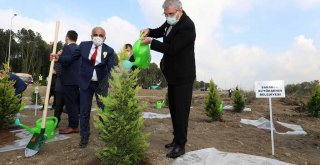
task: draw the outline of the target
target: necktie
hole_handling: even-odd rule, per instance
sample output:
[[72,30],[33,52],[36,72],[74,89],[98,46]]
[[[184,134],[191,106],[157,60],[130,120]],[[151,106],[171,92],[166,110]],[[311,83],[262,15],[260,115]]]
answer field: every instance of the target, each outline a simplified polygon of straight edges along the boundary
[[167,37],[170,32],[172,28],[172,26],[169,26],[169,27],[166,32],[166,35]]
[[95,50],[91,57],[91,61],[94,66],[95,64],[97,53],[98,45],[97,47],[96,45]]

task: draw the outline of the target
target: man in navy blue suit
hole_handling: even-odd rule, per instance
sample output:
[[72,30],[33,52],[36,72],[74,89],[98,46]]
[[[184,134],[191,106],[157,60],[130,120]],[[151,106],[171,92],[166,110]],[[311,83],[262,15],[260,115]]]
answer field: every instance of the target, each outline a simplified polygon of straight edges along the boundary
[[[69,123],[68,127],[59,129],[59,133],[62,134],[78,133],[79,131],[78,127],[79,125],[79,86],[78,86],[80,59],[69,62],[61,63],[61,72],[59,77],[61,81],[62,87],[62,94],[61,98],[66,106],[68,114],[68,119]],[[78,36],[77,31],[71,30],[67,32],[65,39],[65,43],[66,43],[61,52],[61,57],[69,56],[72,57],[72,55],[78,47],[76,43]],[[59,109],[55,111],[55,115],[59,120],[63,109],[60,104]]]
[[91,108],[92,104],[93,94],[95,94],[97,102],[99,108],[104,109],[103,104],[98,97],[98,95],[107,96],[108,90],[108,79],[110,75],[110,71],[115,64],[115,57],[116,55],[113,49],[104,43],[106,36],[105,30],[101,27],[94,27],[91,35],[92,41],[87,41],[81,42],[79,46],[75,51],[72,56],[60,56],[51,54],[51,58],[56,58],[54,59],[62,63],[69,62],[81,59],[79,75],[80,99],[80,130],[81,140],[79,144],[81,148],[85,148],[88,144],[90,133],[90,116]]
[[[10,72],[7,73],[9,77],[8,79],[10,79],[8,80],[14,81],[15,95],[16,96],[20,99],[20,103],[21,102],[22,96],[23,91],[25,91],[27,87],[27,84],[20,78],[16,75]],[[0,78],[2,78],[6,73],[4,70],[0,70]]]

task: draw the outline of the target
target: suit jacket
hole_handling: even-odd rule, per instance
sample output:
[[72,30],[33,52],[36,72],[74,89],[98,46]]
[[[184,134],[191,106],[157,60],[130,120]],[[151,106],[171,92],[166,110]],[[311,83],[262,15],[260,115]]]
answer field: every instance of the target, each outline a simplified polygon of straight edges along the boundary
[[15,95],[21,94],[27,87],[27,84],[20,78],[16,75],[12,73],[9,72],[8,74],[9,76],[9,80],[11,80],[15,81],[14,84],[15,91]]
[[[78,85],[79,77],[79,71],[80,63],[80,59],[78,59],[71,62],[68,62],[62,63],[60,77],[62,86],[63,85]],[[73,43],[72,44],[66,45],[63,47],[63,51],[60,57],[64,56],[68,56],[72,57],[73,54],[78,47],[77,44]]]
[[166,33],[170,25],[166,22],[159,27],[155,29],[150,29],[149,36],[151,37],[158,38],[163,37],[163,42],[156,40],[152,40],[151,45],[151,49],[159,52],[163,53],[163,57],[161,60],[160,66],[163,73],[167,80],[168,84],[179,84],[192,83],[195,79],[196,75],[195,58],[194,48],[196,36],[195,26],[193,22],[187,15],[183,10],[183,14],[177,24],[173,26],[171,30],[166,37]]
[[57,92],[61,92],[63,91],[62,84],[61,79],[62,81],[61,77],[62,79],[62,65],[60,63],[56,62],[54,66],[56,72],[55,77],[55,81],[54,90]]
[[[60,56],[59,58],[59,62],[66,63],[80,59],[81,59],[81,61],[79,73],[79,85],[80,89],[86,90],[88,87],[91,81],[94,69],[96,70],[97,75],[98,79],[98,83],[101,84],[107,83],[109,75],[111,70],[115,64],[115,57],[114,50],[110,47],[105,44],[102,45],[101,58],[101,63],[95,66],[93,65],[89,59],[90,50],[91,50],[93,42],[91,41],[84,41],[86,42],[81,42],[79,46],[74,52],[71,56]],[[103,53],[107,51],[107,55],[104,57]]]

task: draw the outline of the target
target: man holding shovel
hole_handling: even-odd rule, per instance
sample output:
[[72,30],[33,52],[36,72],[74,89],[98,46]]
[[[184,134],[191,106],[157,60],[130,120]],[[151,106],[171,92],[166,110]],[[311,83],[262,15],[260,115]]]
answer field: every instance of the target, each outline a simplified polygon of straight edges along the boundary
[[[79,73],[80,59],[69,62],[61,63],[61,72],[60,77],[62,86],[64,105],[65,103],[68,115],[68,119],[69,123],[68,127],[59,129],[59,133],[62,134],[78,133],[79,131],[78,127],[79,125],[79,85],[78,87],[79,79]],[[78,47],[76,43],[78,36],[77,32],[73,30],[69,30],[66,35],[65,40],[66,45],[65,45],[60,53],[59,53],[61,57],[72,57],[73,54]],[[57,113],[55,113],[59,118],[61,114],[63,109],[62,110],[62,106]]]

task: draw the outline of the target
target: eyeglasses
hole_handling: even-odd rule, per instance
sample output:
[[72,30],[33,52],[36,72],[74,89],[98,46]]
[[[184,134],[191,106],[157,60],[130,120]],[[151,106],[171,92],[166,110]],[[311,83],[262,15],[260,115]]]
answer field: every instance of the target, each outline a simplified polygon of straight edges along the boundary
[[98,36],[103,38],[105,36],[102,34],[93,34],[94,37],[98,37]]
[[164,13],[162,14],[166,17],[172,17],[176,16],[176,15],[178,11],[177,9],[176,12],[172,13]]

